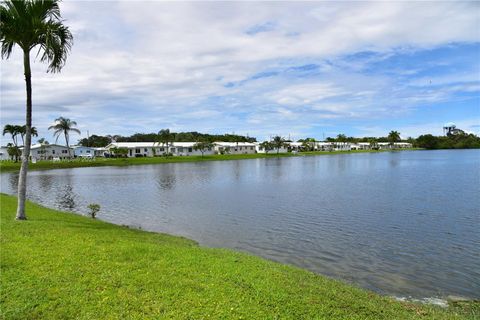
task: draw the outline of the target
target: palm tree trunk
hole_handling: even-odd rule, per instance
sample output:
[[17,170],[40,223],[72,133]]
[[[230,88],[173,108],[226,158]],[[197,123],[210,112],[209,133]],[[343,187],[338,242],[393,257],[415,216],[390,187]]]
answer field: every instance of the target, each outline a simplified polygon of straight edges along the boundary
[[26,93],[27,97],[26,102],[26,134],[24,144],[24,148],[22,154],[22,160],[18,183],[18,201],[16,217],[17,220],[26,220],[27,218],[25,212],[26,190],[27,186],[26,183],[30,152],[31,142],[32,111],[32,94],[31,73],[29,52],[28,48],[24,50],[24,70],[26,85]]
[[66,144],[68,151],[69,159],[71,159],[71,155],[70,151],[69,144],[68,132],[66,131],[64,132]]

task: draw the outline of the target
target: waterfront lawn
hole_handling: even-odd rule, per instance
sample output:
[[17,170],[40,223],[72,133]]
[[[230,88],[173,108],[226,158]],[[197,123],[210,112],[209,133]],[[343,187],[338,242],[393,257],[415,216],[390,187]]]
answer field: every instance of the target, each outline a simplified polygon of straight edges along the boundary
[[[248,159],[267,158],[301,156],[326,155],[355,153],[376,152],[384,152],[388,150],[360,150],[356,151],[352,151],[334,151],[330,152],[326,151],[304,152],[295,154],[293,153],[282,153],[278,154],[274,151],[267,154],[254,154],[222,155],[188,156],[155,157],[137,158],[106,158],[84,159],[79,159],[60,161],[39,161],[36,163],[29,163],[29,170],[59,169],[64,168],[87,167],[110,166],[123,166],[149,164],[185,162],[212,161],[237,160]],[[6,161],[0,161],[0,172],[17,171],[20,169],[20,162]],[[407,149],[398,149],[402,151]]]
[[299,269],[230,250],[205,248],[188,239],[126,228],[70,213],[62,213],[27,202],[28,221],[14,221],[16,198],[0,194],[1,221],[1,319],[133,319],[156,318],[201,319],[340,319],[442,319],[465,318],[468,313],[473,316],[473,309],[452,309],[444,310],[436,307],[402,303]]

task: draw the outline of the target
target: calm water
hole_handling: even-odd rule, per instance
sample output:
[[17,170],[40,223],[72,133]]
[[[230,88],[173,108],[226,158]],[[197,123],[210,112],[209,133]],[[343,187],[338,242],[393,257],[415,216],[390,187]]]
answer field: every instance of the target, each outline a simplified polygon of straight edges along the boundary
[[[442,297],[453,294],[480,299],[480,151],[424,151],[365,154],[355,154],[216,162],[167,164],[125,167],[81,168],[31,172],[29,176],[29,198],[50,207],[85,213],[88,203],[99,203],[101,207],[100,218],[111,222],[188,237],[208,246],[239,249],[274,260],[302,267],[389,295],[417,297]],[[1,192],[15,193],[17,174],[1,174]]]

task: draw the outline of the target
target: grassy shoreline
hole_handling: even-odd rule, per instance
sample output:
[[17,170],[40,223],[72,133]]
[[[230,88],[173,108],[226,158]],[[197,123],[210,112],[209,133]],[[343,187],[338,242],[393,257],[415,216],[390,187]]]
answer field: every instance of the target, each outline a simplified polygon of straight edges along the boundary
[[52,210],[27,202],[28,221],[14,221],[16,198],[0,194],[1,212],[1,319],[62,319],[121,318],[138,319],[142,318],[211,319],[332,319],[473,319],[479,315],[478,305],[462,304],[443,309],[433,306],[399,302],[307,271],[231,250],[200,247],[195,242],[183,238],[131,229],[76,215]]
[[[29,164],[29,170],[42,170],[67,168],[88,167],[111,166],[123,166],[153,164],[186,162],[217,161],[239,160],[284,157],[312,156],[340,154],[367,153],[392,152],[419,150],[423,149],[403,149],[394,151],[386,150],[364,150],[342,151],[334,151],[330,152],[326,151],[304,152],[296,154],[288,153],[281,153],[277,154],[274,152],[267,154],[251,154],[229,155],[218,155],[192,156],[153,157],[145,158],[99,158],[90,160],[84,159],[54,162],[52,161],[41,161]],[[0,164],[0,172],[18,171],[20,168],[20,162],[2,161]]]

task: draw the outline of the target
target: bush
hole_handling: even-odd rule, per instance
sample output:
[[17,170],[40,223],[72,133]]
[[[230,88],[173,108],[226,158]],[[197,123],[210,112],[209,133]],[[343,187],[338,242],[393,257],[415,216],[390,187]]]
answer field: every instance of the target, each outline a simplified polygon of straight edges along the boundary
[[94,219],[95,219],[97,214],[100,210],[100,205],[95,203],[93,203],[88,205],[88,209],[90,210],[89,215]]

